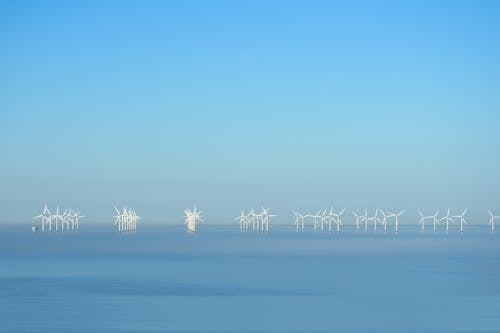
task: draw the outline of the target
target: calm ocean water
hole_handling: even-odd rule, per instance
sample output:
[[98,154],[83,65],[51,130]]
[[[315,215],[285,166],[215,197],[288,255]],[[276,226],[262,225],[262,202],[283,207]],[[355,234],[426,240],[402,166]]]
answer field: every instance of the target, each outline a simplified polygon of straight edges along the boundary
[[500,236],[490,234],[486,228],[471,228],[461,237],[454,228],[450,235],[426,233],[422,235],[415,229],[403,230],[397,237],[391,233],[359,233],[349,230],[340,235],[309,232],[297,233],[291,228],[274,229],[267,235],[240,233],[237,226],[216,227],[203,224],[196,235],[189,235],[180,227],[140,227],[137,232],[120,235],[110,227],[83,226],[78,233],[31,233],[29,226],[0,226],[0,332],[472,332],[500,332]]

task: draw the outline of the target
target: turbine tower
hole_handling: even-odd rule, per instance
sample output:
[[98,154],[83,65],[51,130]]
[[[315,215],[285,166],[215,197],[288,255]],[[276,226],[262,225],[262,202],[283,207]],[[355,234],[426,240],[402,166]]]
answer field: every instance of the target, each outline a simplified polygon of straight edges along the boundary
[[242,209],[240,216],[236,217],[235,220],[239,220],[240,227],[240,231],[244,231],[247,223],[247,216],[245,215],[243,210]]
[[420,210],[418,210],[419,216],[420,214],[419,225],[421,225],[421,230],[423,234],[425,230],[425,217]]
[[301,223],[301,231],[304,231],[304,215],[303,215],[299,213],[294,211],[293,213],[295,217],[295,222],[297,230],[298,232],[299,230],[299,226]]
[[439,214],[439,210],[437,210],[435,214],[432,216],[433,220],[434,228],[434,233],[436,233],[436,227],[439,223],[438,214]]
[[354,221],[356,228],[356,232],[358,232],[360,228],[360,222],[361,216],[356,213],[357,212],[352,212],[353,216],[354,214],[355,221]]
[[439,220],[442,221],[446,221],[446,233],[448,234],[449,229],[449,225],[450,221],[453,222],[455,222],[451,216],[450,215],[450,210],[448,207],[447,214]]
[[491,232],[493,233],[495,230],[495,219],[500,219],[500,216],[494,216],[494,215],[489,209],[488,212],[490,216],[489,225],[491,225]]
[[376,233],[377,229],[377,225],[380,221],[379,217],[378,219],[378,214],[379,210],[378,207],[375,211],[375,215],[373,217],[369,217],[368,220],[369,221],[373,221],[374,223],[374,230]]
[[380,210],[380,214],[381,213],[383,217],[381,221],[381,222],[383,225],[384,229],[384,233],[387,232],[387,219],[388,215],[382,210]]
[[192,233],[196,232],[196,222],[198,221],[203,222],[202,217],[202,212],[197,210],[196,205],[195,205],[193,210],[187,209],[184,211],[185,215],[185,223],[187,227],[187,230]]
[[459,218],[460,220],[460,232],[463,233],[464,231],[464,225],[468,224],[465,219],[465,215],[467,211],[467,208],[465,208],[461,215],[452,216],[452,218]]
[[402,211],[396,214],[390,211],[388,217],[394,217],[395,219],[395,233],[398,234],[399,232],[399,227],[398,218],[405,213],[405,210]]
[[33,217],[33,219],[41,219],[41,228],[43,233],[45,230],[45,226],[48,222],[49,226],[49,227],[51,231],[51,226],[52,216],[50,211],[47,206],[46,204],[41,214],[37,216]]
[[362,217],[363,222],[364,220],[365,226],[365,232],[369,231],[368,230],[368,224],[369,220],[367,210],[365,207],[364,214]]
[[269,214],[270,209],[262,207],[262,211],[260,215],[261,217],[261,231],[264,231],[264,227],[266,232],[269,232],[269,218],[271,217],[275,217],[278,215]]
[[333,213],[332,216],[334,218],[337,225],[337,233],[341,232],[340,231],[340,228],[342,224],[341,216],[343,215],[346,209],[344,208],[337,214]]

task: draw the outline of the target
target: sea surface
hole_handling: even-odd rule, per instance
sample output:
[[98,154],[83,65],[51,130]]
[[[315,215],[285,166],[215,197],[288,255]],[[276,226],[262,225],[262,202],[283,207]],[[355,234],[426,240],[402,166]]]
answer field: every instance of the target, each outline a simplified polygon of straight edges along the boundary
[[455,227],[447,236],[442,229],[435,235],[429,230],[422,234],[417,228],[403,227],[399,235],[389,232],[357,232],[347,228],[341,233],[297,232],[291,227],[275,227],[267,234],[240,231],[238,226],[201,225],[196,234],[187,234],[182,226],[147,227],[139,225],[138,231],[120,234],[109,225],[99,227],[82,224],[78,232],[31,233],[30,226],[0,226],[0,332],[270,332],[471,332],[500,332],[500,235],[491,233],[486,227],[471,227],[461,236]]

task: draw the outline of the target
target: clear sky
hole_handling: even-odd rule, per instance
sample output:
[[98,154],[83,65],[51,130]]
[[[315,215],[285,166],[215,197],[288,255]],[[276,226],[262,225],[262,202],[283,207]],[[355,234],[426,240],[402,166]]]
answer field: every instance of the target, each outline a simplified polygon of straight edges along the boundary
[[269,205],[283,223],[292,222],[291,209],[312,210],[331,205],[352,209],[373,208],[427,210],[468,207],[478,220],[486,219],[486,208],[500,209],[500,1],[226,1],[5,1],[0,1],[0,223],[26,223],[47,204],[82,209],[88,222],[111,223],[112,205],[128,204],[144,217],[143,223],[182,223],[182,210],[196,203],[204,212],[207,223],[231,222],[241,209]]

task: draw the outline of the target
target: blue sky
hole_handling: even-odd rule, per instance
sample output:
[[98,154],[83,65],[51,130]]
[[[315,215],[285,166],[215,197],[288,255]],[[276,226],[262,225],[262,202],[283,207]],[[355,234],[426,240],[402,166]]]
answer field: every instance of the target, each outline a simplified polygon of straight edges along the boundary
[[196,203],[205,211],[206,221],[228,222],[243,209],[268,205],[286,222],[291,209],[314,210],[331,204],[351,208],[425,209],[469,207],[478,219],[485,218],[487,208],[500,210],[500,137],[500,4],[495,1],[356,1],[350,2],[248,1],[80,1],[1,1],[0,6],[0,152],[0,223],[26,222],[46,204],[83,209],[89,222],[108,223],[114,204],[130,204],[150,223],[182,223],[182,210]]

